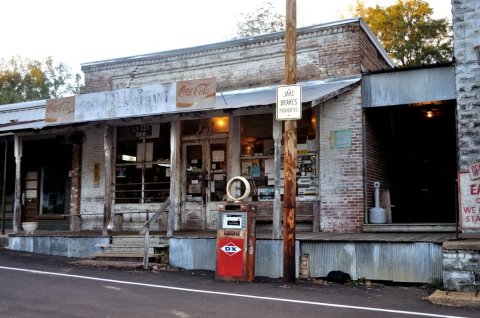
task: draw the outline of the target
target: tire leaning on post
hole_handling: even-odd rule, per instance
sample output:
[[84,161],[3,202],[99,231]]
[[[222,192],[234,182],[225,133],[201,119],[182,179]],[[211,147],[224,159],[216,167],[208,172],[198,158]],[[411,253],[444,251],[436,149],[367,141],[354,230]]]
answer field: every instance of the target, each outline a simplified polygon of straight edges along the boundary
[[[226,190],[228,198],[232,199],[234,201],[242,201],[247,198],[250,194],[251,188],[249,183],[247,179],[241,176],[237,176],[230,179],[227,184]],[[245,191],[243,195],[238,198],[235,198],[231,193],[230,189],[232,186],[234,181],[235,181],[238,180],[242,182],[245,186]]]

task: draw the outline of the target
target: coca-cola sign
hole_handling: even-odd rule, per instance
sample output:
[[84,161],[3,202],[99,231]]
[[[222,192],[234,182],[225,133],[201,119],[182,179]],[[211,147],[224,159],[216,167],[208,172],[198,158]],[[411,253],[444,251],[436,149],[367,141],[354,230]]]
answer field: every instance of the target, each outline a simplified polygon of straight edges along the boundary
[[67,97],[55,99],[47,100],[46,105],[46,110],[45,121],[49,123],[64,123],[73,122],[75,119],[75,96],[70,96],[72,97]]
[[179,81],[176,84],[176,108],[209,109],[213,109],[215,106],[216,86],[216,82],[215,78],[206,78],[206,79]]

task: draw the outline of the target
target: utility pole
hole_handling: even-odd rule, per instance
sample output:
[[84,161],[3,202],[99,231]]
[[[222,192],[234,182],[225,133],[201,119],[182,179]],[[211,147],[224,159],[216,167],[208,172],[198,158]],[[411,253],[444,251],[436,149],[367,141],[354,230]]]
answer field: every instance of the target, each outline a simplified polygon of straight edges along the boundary
[[[286,120],[284,126],[284,178],[283,223],[283,273],[284,281],[288,282],[292,282],[296,280],[295,265],[295,226],[296,204],[296,172],[297,150],[297,120]],[[286,0],[286,24],[285,47],[285,85],[296,84],[297,80],[296,67],[297,62],[296,55],[296,0]]]

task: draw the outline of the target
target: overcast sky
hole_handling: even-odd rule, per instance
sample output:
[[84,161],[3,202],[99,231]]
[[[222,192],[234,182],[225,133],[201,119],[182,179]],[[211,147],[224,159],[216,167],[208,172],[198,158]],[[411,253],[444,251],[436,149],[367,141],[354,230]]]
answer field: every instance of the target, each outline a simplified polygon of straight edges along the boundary
[[[0,58],[9,58],[17,54],[25,58],[44,59],[49,56],[53,56],[54,61],[66,63],[76,72],[80,72],[80,64],[96,61],[157,52],[224,41],[232,38],[241,13],[251,12],[265,1],[261,0],[128,0],[84,0],[80,1],[58,0],[1,0],[0,5],[0,19],[1,41]],[[350,17],[348,8],[356,0],[297,0],[297,27],[334,21]],[[428,0],[436,17],[446,17],[451,20],[451,0]],[[285,0],[269,0],[275,7],[278,13],[285,14]],[[388,6],[396,0],[365,0],[367,6],[379,5]]]

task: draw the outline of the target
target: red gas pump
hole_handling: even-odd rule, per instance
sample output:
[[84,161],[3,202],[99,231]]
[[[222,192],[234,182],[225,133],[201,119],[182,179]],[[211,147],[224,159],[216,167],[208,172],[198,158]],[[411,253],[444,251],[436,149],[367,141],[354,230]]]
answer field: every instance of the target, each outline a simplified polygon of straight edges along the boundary
[[255,207],[247,204],[228,204],[219,207],[220,221],[221,227],[217,232],[217,249],[216,278],[228,281],[235,280],[252,282],[255,277],[255,223],[254,221]]
[[[219,206],[219,221],[220,227],[217,232],[217,242],[216,279],[228,281],[253,281],[255,277],[255,247],[256,243],[255,222],[255,206],[237,202]],[[230,197],[229,185],[227,185],[227,193]]]

